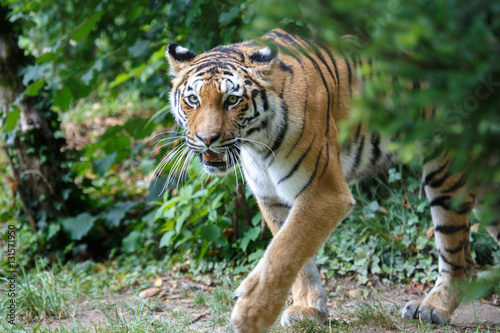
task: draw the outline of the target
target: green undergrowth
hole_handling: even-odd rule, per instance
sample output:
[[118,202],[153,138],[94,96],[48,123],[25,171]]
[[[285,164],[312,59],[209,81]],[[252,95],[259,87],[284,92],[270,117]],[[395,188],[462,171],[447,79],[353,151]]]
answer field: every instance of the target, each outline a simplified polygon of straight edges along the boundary
[[[421,165],[417,162],[407,166],[400,166],[389,169],[387,173],[371,180],[364,181],[351,187],[355,199],[357,203],[350,215],[339,225],[317,256],[317,262],[328,277],[356,275],[360,283],[366,283],[371,277],[385,281],[400,281],[405,282],[416,281],[429,284],[433,282],[437,276],[437,255],[433,237],[427,233],[432,226],[429,205],[425,197],[419,198]],[[496,243],[482,227],[476,232],[471,233],[471,251],[477,263],[487,266],[500,263],[500,252]],[[471,216],[472,223],[477,223],[475,217]]]

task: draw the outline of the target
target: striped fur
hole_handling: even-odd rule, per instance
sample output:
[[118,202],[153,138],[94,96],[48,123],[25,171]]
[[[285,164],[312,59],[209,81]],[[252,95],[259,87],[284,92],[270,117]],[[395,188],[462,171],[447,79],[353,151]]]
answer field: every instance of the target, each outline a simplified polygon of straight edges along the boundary
[[[199,156],[206,173],[216,175],[226,174],[239,167],[258,202],[263,216],[275,237],[257,266],[235,291],[238,298],[230,320],[236,332],[261,332],[272,325],[285,302],[288,292],[292,288],[294,303],[282,315],[281,323],[285,325],[307,318],[321,322],[327,315],[326,298],[313,257],[341,220],[347,216],[354,203],[347,182],[370,176],[388,167],[395,158],[386,151],[387,141],[361,124],[352,132],[349,142],[340,147],[337,141],[337,123],[349,116],[349,98],[362,88],[356,69],[361,62],[336,54],[332,50],[280,30],[273,30],[258,40],[218,47],[198,56],[173,42],[167,47],[166,56],[170,66],[170,74],[174,76],[170,99],[174,116],[184,130],[189,154]],[[412,303],[405,306],[404,317],[414,318],[420,315],[422,319],[435,322],[447,322],[461,298],[448,287],[451,280],[466,276],[472,267],[468,241],[468,214],[475,202],[470,194],[458,207],[452,204],[452,199],[467,191],[465,177],[449,174],[449,157],[426,163],[424,170],[425,191],[430,202],[439,254],[439,277],[435,288],[422,303]]]

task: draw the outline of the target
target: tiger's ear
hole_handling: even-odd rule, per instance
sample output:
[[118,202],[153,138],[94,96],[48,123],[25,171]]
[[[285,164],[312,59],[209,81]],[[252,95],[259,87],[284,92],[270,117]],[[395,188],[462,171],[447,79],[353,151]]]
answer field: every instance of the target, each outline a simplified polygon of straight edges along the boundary
[[270,71],[273,67],[277,59],[278,50],[274,45],[270,45],[260,49],[251,55],[249,58],[254,65],[260,70],[265,73]]
[[188,49],[181,46],[173,42],[167,46],[165,52],[165,56],[169,63],[169,74],[174,76],[182,69],[189,65],[196,56],[197,55]]

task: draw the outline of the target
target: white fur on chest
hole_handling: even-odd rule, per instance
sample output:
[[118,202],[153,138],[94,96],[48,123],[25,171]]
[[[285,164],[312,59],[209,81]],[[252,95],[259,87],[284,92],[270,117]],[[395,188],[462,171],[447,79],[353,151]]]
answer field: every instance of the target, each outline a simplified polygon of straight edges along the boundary
[[266,162],[262,159],[262,155],[247,149],[241,151],[241,161],[244,167],[245,178],[255,196],[262,198],[277,198],[281,202],[292,205],[296,197],[303,188],[307,180],[307,175],[303,175],[303,170],[298,170],[292,177],[280,182],[287,174],[290,170],[290,165],[280,163],[279,159],[275,161],[268,166],[269,162],[274,156],[269,157]]

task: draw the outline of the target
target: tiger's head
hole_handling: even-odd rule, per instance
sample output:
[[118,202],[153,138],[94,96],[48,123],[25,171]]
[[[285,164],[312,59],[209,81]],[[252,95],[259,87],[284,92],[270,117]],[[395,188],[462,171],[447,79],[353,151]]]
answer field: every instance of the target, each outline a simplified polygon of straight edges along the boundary
[[177,122],[185,131],[187,147],[192,152],[200,157],[204,169],[209,175],[226,175],[238,161],[241,149],[245,149],[245,145],[253,145],[263,149],[258,144],[263,144],[262,131],[267,129],[268,123],[272,122],[273,102],[278,95],[269,90],[277,57],[277,51],[268,46],[264,46],[247,42],[218,47],[199,55],[175,43],[170,43],[166,49],[165,54],[170,66],[170,75],[174,76],[170,98],[173,113]]

